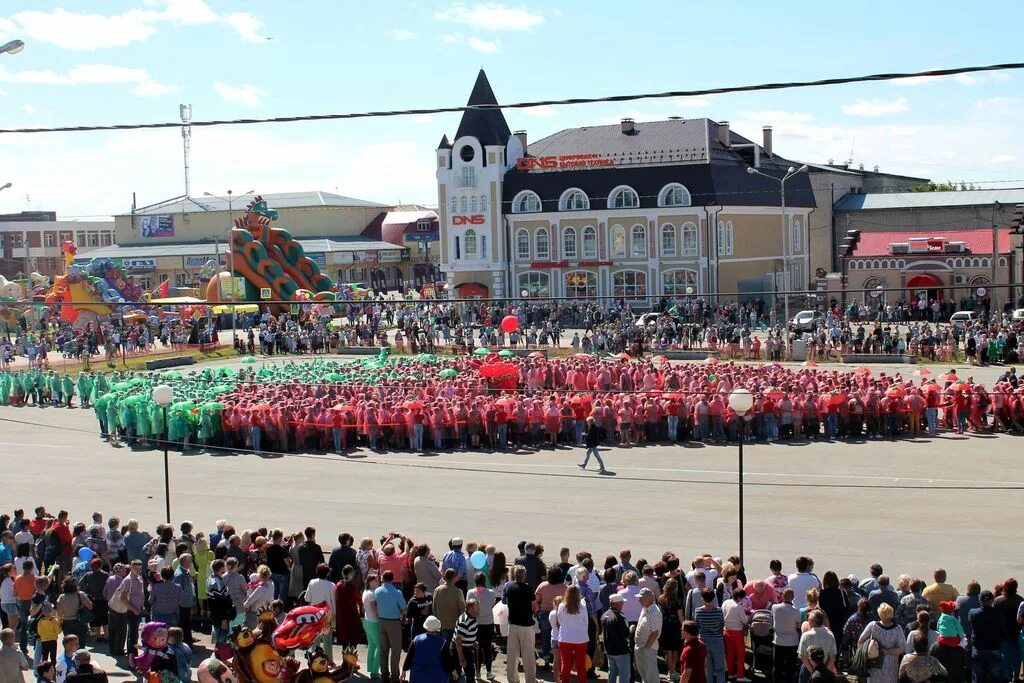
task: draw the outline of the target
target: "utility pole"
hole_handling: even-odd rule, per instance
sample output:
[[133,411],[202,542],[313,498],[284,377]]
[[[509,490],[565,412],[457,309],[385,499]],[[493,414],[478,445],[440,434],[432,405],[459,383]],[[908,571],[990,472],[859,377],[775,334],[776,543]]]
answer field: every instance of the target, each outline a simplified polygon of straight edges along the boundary
[[192,117],[192,106],[189,104],[181,104],[179,107],[180,118],[183,125],[181,131],[183,142],[184,174],[185,188],[185,197],[190,197],[190,154],[191,132],[190,124]]
[[991,299],[993,312],[997,321],[1001,323],[1002,319],[1002,314],[998,304],[997,269],[997,265],[999,253],[998,242],[998,232],[997,215],[1001,207],[1000,203],[997,201],[993,203],[992,214],[992,250],[991,273]]

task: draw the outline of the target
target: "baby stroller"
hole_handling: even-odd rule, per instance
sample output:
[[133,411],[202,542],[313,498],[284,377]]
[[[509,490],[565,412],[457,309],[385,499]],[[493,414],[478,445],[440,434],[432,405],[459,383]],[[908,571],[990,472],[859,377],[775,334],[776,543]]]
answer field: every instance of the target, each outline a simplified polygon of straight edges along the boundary
[[772,615],[769,610],[763,609],[754,611],[751,616],[749,624],[749,632],[753,657],[752,668],[767,678],[771,679],[774,658],[773,641]]

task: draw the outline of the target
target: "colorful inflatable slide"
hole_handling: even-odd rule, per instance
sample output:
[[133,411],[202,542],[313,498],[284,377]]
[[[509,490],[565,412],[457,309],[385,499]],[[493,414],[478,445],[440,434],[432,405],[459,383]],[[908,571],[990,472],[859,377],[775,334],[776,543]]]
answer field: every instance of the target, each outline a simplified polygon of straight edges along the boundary
[[[268,208],[262,197],[257,196],[248,206],[244,217],[237,219],[231,233],[231,257],[235,276],[245,280],[245,302],[261,302],[261,290],[269,290],[274,304],[268,305],[273,312],[287,312],[289,304],[284,302],[336,301],[337,297],[334,281],[320,271],[316,263],[304,254],[303,249],[287,229],[270,227],[270,222],[277,219],[277,212]],[[230,297],[223,292],[222,277],[211,280],[207,293],[207,302],[222,302]]]
[[72,264],[67,267],[67,275],[55,277],[52,288],[45,298],[47,304],[64,303],[60,308],[60,318],[81,328],[88,322],[97,322],[100,316],[108,315],[116,309],[112,304],[143,301],[145,293],[141,286],[128,276],[109,258],[93,259],[84,265]]

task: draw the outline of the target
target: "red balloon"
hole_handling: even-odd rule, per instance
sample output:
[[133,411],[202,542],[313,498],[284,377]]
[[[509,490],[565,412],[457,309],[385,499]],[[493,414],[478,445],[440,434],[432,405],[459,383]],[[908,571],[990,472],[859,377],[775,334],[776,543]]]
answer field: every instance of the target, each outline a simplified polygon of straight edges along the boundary
[[509,315],[502,319],[500,326],[503,331],[507,333],[512,333],[519,329],[519,322],[516,316]]

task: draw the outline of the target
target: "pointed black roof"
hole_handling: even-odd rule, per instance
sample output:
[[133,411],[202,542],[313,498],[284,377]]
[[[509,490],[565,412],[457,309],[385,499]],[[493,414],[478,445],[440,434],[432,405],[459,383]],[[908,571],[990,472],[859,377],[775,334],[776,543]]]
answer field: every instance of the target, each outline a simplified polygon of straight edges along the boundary
[[[456,134],[456,139],[465,136],[469,136],[477,138],[482,146],[497,145],[505,145],[512,134],[500,109],[470,109],[464,113]],[[493,105],[498,104],[483,68],[479,73],[466,106]]]
[[445,136],[444,134],[437,148],[438,150],[447,149],[451,149],[451,144],[446,134]]

